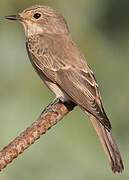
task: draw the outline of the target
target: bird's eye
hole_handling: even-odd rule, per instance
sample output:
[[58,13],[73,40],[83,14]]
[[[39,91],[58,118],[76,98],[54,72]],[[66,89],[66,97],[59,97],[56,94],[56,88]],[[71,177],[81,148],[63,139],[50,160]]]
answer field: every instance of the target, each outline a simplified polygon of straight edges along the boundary
[[39,19],[41,15],[40,13],[35,13],[33,17],[36,19]]

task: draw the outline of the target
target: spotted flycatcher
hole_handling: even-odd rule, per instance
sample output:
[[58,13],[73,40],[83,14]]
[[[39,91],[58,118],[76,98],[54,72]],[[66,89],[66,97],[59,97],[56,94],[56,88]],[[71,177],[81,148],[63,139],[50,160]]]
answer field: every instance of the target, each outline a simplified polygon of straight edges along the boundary
[[120,172],[124,169],[122,160],[117,146],[114,141],[110,132],[111,128],[110,122],[105,112],[103,107],[101,98],[99,88],[93,73],[91,69],[87,63],[84,57],[72,39],[68,28],[67,23],[63,16],[56,10],[47,6],[42,6],[38,5],[26,9],[21,13],[17,15],[11,15],[5,18],[12,20],[17,20],[24,26],[25,34],[27,39],[26,46],[30,60],[35,70],[46,85],[56,96],[56,97],[52,103],[53,103],[58,99],[63,102],[72,102],[79,106],[84,112],[88,114],[99,137],[105,151],[109,159],[113,172]]

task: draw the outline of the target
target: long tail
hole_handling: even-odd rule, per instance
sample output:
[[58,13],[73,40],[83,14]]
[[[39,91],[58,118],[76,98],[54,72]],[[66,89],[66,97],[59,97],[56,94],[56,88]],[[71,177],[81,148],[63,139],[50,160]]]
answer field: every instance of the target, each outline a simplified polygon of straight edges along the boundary
[[115,142],[110,132],[106,129],[104,127],[94,116],[90,115],[90,118],[95,129],[101,142],[105,152],[107,155],[110,162],[111,167],[113,172],[115,173],[117,172],[119,173],[123,171],[124,169],[124,168],[121,156],[117,146],[115,143]]

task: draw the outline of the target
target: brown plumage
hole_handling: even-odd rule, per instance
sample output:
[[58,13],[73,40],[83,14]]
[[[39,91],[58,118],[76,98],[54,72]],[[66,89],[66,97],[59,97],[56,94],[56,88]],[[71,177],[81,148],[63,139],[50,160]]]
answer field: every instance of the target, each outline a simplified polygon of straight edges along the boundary
[[67,23],[61,14],[54,9],[46,6],[34,6],[25,10],[17,16],[9,16],[6,18],[10,19],[19,20],[22,24],[24,26],[25,34],[27,38],[26,46],[30,60],[34,68],[48,88],[54,92],[57,98],[64,102],[67,101],[72,101],[76,104],[81,107],[82,110],[88,114],[98,135],[106,153],[108,156],[113,172],[122,172],[123,168],[122,160],[118,149],[112,137],[110,132],[111,126],[110,122],[103,108],[99,89],[95,78],[93,73],[87,63],[85,58],[77,47],[75,43],[72,39],[68,29]]

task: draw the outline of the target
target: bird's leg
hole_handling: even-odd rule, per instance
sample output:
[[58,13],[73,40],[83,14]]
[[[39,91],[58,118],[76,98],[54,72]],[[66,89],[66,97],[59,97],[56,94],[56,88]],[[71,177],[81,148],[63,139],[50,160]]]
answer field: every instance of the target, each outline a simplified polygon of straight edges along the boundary
[[47,106],[43,111],[42,113],[49,109],[49,108],[59,100],[59,97],[55,97],[57,98],[53,98],[55,99],[49,104]]
[[48,108],[52,106],[54,104],[59,100],[59,97],[58,97],[54,98],[54,100],[46,107]]

